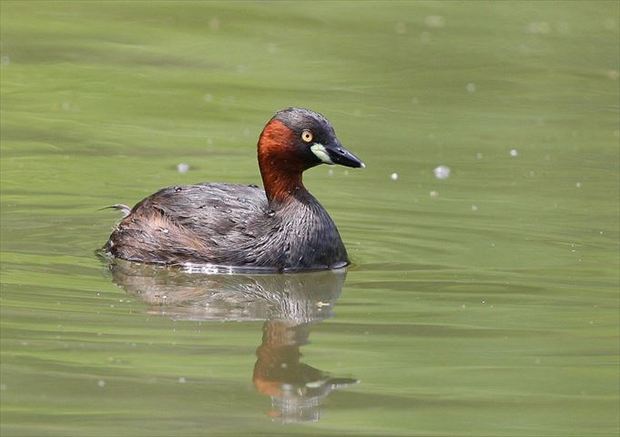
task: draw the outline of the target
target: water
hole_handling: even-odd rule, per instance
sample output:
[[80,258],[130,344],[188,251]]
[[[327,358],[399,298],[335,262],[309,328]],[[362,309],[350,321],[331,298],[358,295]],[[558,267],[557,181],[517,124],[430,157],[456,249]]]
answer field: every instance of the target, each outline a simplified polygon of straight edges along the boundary
[[[216,3],[63,3],[2,1],[0,58],[2,103],[1,216],[1,432],[3,436],[164,435],[472,435],[515,436],[618,435],[619,277],[619,11],[617,2],[523,3]],[[298,275],[200,275],[104,262],[95,256],[119,215],[99,208],[117,203],[132,204],[161,187],[203,181],[259,183],[254,148],[260,129],[275,110],[291,105],[311,107],[328,115],[344,144],[368,165],[364,171],[322,166],[307,172],[304,182],[335,219],[355,264],[345,272]],[[437,179],[432,171],[440,164],[450,168],[450,178]]]

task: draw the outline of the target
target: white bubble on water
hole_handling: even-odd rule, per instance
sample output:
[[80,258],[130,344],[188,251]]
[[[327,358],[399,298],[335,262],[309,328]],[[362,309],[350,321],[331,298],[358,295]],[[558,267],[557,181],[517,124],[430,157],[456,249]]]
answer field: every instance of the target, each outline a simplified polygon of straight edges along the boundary
[[217,31],[220,29],[221,25],[221,23],[220,21],[216,16],[209,21],[208,25],[211,31]]
[[182,384],[186,383],[186,378],[182,376],[178,378],[178,382]]
[[433,16],[427,16],[424,21],[426,26],[433,28],[441,28],[445,26],[445,19],[441,16],[435,15],[431,15]]
[[437,198],[439,196],[439,192],[438,192],[434,190],[432,192],[431,190],[429,194],[431,198]]
[[580,182],[576,182],[576,184],[575,184],[577,188],[581,188],[582,187],[582,183]]
[[467,84],[466,87],[465,86],[467,92],[472,93],[476,92],[477,88],[476,84],[471,82]]
[[476,159],[479,160],[483,158],[483,154],[481,152],[477,152],[476,155]]
[[395,25],[395,32],[398,34],[404,34],[407,32],[407,28],[406,23],[402,22],[397,22]]
[[449,167],[444,165],[440,165],[433,170],[433,172],[436,178],[441,180],[446,179],[450,176],[451,171]]
[[612,80],[617,80],[619,77],[620,79],[620,72],[617,70],[608,70],[607,73],[607,77]]
[[517,157],[519,153],[517,149],[513,148],[514,149],[511,149],[509,153],[511,157]]
[[527,25],[526,29],[526,33],[533,34],[548,34],[551,30],[551,26],[546,22],[532,22]]
[[471,210],[475,212],[479,210],[477,209],[479,209],[477,205],[472,205],[471,208]]
[[0,57],[0,65],[9,65],[11,61],[9,56],[7,55],[3,55],[1,56]]
[[328,176],[333,176],[334,174],[334,173],[333,169],[329,168],[327,172]]
[[431,42],[431,34],[428,32],[422,32],[420,35],[420,42],[424,44],[427,44]]
[[190,168],[189,164],[185,163],[179,163],[177,166],[177,171],[180,173],[184,173],[188,172],[189,168]]
[[99,380],[97,383],[98,387],[102,388],[105,387],[106,383],[104,380]]
[[203,100],[208,103],[212,102],[213,100],[213,95],[209,93],[208,93],[203,96]]
[[392,173],[390,176],[391,180],[395,181],[398,180],[399,176],[398,173]]

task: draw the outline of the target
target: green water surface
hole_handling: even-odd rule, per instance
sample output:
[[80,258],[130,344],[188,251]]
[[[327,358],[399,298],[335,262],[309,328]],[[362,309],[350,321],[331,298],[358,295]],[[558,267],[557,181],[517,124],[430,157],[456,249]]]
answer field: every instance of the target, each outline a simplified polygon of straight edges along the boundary
[[[619,434],[619,141],[620,9],[618,1],[496,2],[66,2],[1,0],[1,333],[0,432],[2,436],[393,435],[491,436],[613,436]],[[260,278],[196,275],[109,265],[95,256],[119,217],[117,212],[97,209],[119,202],[133,204],[161,187],[204,181],[260,183],[255,157],[255,142],[265,122],[280,108],[299,105],[322,112],[332,121],[342,142],[368,164],[365,171],[323,166],[307,171],[304,182],[335,219],[354,263],[346,274]],[[248,293],[286,291],[289,301],[263,295],[257,301],[246,300]],[[432,170],[441,164],[451,169],[448,179],[437,179]],[[188,163],[189,172],[177,172],[178,163]]]

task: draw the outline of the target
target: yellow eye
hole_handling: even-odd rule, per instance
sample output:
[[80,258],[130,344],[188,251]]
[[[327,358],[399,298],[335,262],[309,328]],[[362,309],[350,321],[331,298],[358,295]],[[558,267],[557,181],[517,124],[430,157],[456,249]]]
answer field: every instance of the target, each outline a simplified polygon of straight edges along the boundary
[[307,143],[310,143],[313,139],[313,137],[312,133],[308,130],[304,130],[301,135],[302,140]]

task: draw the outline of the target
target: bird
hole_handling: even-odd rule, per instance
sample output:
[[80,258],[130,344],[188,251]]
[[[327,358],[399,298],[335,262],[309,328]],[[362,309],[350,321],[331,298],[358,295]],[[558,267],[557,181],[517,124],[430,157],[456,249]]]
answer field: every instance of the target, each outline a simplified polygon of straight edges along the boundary
[[338,165],[354,168],[364,168],[365,164],[341,144],[331,123],[322,114],[303,108],[290,107],[279,111],[267,122],[259,137],[257,148],[258,165],[264,188],[253,185],[217,183],[202,183],[164,188],[147,197],[131,208],[118,204],[113,207],[123,211],[125,216],[115,227],[102,251],[111,257],[137,262],[168,265],[208,265],[225,266],[242,270],[262,270],[280,272],[333,269],[348,266],[350,260],[335,223],[320,203],[303,185],[302,176],[304,171],[321,164]]

